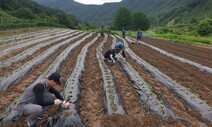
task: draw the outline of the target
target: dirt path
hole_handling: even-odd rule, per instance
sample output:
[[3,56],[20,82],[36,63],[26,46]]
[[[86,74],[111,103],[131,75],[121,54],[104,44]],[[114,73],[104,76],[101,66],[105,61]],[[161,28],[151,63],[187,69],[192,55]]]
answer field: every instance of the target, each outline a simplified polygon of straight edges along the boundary
[[103,38],[99,38],[96,43],[92,46],[90,48],[88,52],[88,54],[86,58],[86,62],[85,65],[86,65],[81,84],[82,93],[81,94],[81,102],[80,115],[85,126],[90,127],[99,127],[101,126],[101,122],[104,117],[103,115],[104,113],[104,108],[103,99],[104,93],[103,88],[101,83],[102,78],[100,72],[97,58],[96,57],[96,49],[103,40]]

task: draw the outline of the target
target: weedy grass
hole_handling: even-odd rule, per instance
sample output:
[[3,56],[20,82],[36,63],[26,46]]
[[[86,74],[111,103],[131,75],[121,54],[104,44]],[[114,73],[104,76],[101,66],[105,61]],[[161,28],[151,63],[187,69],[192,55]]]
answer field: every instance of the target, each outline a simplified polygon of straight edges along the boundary
[[[144,37],[157,38],[165,40],[173,41],[179,43],[193,44],[198,43],[208,44],[212,44],[212,37],[203,37],[191,35],[180,35],[169,33],[167,33],[159,34],[152,31],[143,31],[143,35]],[[137,31],[126,31],[126,36],[136,36]],[[112,33],[112,34],[122,36],[121,31],[117,31],[113,30]]]
[[174,41],[180,43],[188,43],[190,44],[197,43],[212,44],[212,38],[208,37],[190,36],[192,35],[180,35],[172,34],[166,33],[168,34],[153,34],[153,37],[167,40]]

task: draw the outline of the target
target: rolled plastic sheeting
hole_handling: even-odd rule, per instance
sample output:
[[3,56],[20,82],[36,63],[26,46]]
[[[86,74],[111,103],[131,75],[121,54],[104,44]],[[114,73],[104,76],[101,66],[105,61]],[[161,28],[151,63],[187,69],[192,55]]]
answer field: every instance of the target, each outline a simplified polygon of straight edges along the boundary
[[74,115],[71,116],[67,118],[68,117],[64,117],[64,115],[61,116],[59,116],[49,117],[48,120],[47,120],[43,123],[41,127],[73,127],[71,126],[76,127],[85,127],[83,123],[77,118],[80,118]]

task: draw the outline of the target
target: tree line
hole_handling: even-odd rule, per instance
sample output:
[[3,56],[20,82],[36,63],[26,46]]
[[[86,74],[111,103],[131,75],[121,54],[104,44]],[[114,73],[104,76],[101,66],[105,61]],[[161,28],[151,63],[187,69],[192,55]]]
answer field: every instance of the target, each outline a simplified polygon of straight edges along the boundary
[[[46,7],[38,4],[30,0],[0,0],[0,29],[3,28],[8,28],[25,27],[30,26],[28,27],[39,26],[54,26],[65,27],[73,29],[78,29],[79,27],[79,23],[80,21],[75,17],[64,12],[59,10]],[[14,20],[9,20],[9,19],[13,19]]]
[[142,30],[146,30],[150,28],[151,24],[150,19],[142,12],[133,12],[128,9],[129,8],[124,7],[120,7],[117,11],[115,16],[114,19],[113,24],[111,29],[120,30],[123,28],[127,30],[137,30],[139,28]]

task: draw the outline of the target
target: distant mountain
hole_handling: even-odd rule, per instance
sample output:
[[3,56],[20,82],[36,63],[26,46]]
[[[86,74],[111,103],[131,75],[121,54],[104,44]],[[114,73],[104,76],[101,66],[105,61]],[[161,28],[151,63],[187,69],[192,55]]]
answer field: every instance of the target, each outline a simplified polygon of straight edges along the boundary
[[33,0],[35,1],[46,6],[48,6],[54,8],[60,9],[68,13],[72,14],[82,21],[97,25],[107,24],[112,22],[117,9],[124,6],[128,8],[132,11],[139,11],[143,12],[149,17],[155,21],[160,23],[161,24],[165,24],[177,18],[176,22],[177,21],[181,22],[190,20],[191,18],[200,19],[205,17],[203,16],[212,17],[212,4],[212,0],[123,0],[122,2],[116,3],[108,3],[101,5],[86,5],[78,3],[72,0]]

